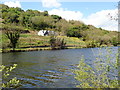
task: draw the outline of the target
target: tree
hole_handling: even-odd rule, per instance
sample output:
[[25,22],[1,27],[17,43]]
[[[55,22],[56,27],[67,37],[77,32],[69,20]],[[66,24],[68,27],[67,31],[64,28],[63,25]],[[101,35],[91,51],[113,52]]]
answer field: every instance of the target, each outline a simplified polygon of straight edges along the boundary
[[58,21],[63,18],[57,15],[51,15],[53,19],[57,19]]
[[48,16],[48,14],[49,16],[48,11],[44,11],[43,14],[44,16]]
[[12,45],[13,51],[14,51],[18,42],[20,35],[18,31],[9,31],[9,30],[5,32],[5,34],[10,41],[11,45]]
[[34,16],[36,17],[32,17],[31,20],[32,24],[32,28],[39,30],[42,29],[50,28],[52,26],[53,20],[51,17],[39,16]]
[[72,37],[79,37],[77,38],[82,37],[80,33],[81,29],[80,27],[74,27],[70,28],[67,32],[67,36]]
[[13,49],[14,52],[16,47],[16,46],[20,37],[20,31],[16,30],[5,30],[5,34],[6,36],[10,41],[10,43]]
[[2,13],[2,18],[4,19],[4,23],[18,23],[20,21],[18,19],[20,14],[25,11],[23,10],[22,9],[17,7],[15,8],[11,7],[13,8],[9,8],[5,5],[1,5],[2,7],[1,6],[0,10]]
[[[55,23],[54,22],[55,28],[54,27],[55,31],[61,32],[60,36],[61,35],[66,35],[66,34],[68,30],[71,26],[70,22],[69,24],[68,21],[64,20],[66,19],[61,19],[58,21],[58,19],[55,19],[56,22]],[[56,20],[57,20],[57,21],[56,21]]]

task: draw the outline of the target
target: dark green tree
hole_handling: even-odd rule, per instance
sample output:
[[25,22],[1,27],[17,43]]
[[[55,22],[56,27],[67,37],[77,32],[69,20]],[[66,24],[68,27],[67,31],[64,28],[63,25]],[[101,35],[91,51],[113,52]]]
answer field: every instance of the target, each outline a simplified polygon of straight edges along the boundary
[[[18,41],[20,37],[20,31],[23,29],[19,27],[14,25],[14,27],[12,27],[9,25],[5,25],[3,28],[4,33],[7,38],[9,39],[11,47],[12,47],[12,48],[14,52],[17,45]],[[13,25],[13,24],[12,23],[12,25]]]
[[44,11],[43,14],[44,16],[48,16],[48,14],[49,16],[48,11]]
[[53,19],[56,19],[59,20],[63,18],[57,15],[51,15]]
[[79,37],[77,38],[82,37],[80,33],[81,29],[80,27],[74,27],[70,28],[67,32],[67,36],[72,37]]
[[16,46],[20,37],[20,32],[16,30],[6,30],[5,33],[6,37],[10,40],[10,43],[13,49],[14,52],[16,47]]

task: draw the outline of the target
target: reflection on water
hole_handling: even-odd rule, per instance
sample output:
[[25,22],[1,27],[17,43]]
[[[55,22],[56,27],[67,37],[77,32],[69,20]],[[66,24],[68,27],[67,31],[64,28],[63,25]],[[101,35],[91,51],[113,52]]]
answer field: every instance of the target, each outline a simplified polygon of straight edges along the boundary
[[[20,79],[22,86],[20,87],[32,88],[36,87],[41,88],[73,88],[77,85],[75,84],[80,83],[74,79],[74,75],[71,71],[72,69],[76,69],[76,68],[79,63],[79,62],[83,55],[84,55],[85,61],[90,65],[92,65],[92,63],[98,55],[99,53],[99,48],[86,48],[82,49],[74,49],[62,50],[44,51],[23,52],[9,53],[3,53],[3,64],[6,65],[11,65],[15,63],[18,64],[18,65],[16,69],[12,71],[12,75],[8,78],[18,77],[16,78]],[[111,50],[112,50],[111,57],[113,57],[113,60],[115,60],[115,53],[118,53],[118,47],[112,47]],[[106,49],[104,48],[103,48],[100,50],[102,53],[101,57],[104,58],[109,53],[106,53]]]

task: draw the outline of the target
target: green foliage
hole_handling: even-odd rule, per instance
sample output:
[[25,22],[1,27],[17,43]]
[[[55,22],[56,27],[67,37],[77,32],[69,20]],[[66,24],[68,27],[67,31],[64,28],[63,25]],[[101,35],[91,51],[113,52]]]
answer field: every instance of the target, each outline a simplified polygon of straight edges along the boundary
[[5,5],[2,5],[1,12],[2,10],[2,18],[4,19],[4,23],[18,23],[20,21],[18,19],[21,12],[23,12],[23,10],[22,9],[17,7],[18,8],[10,8]]
[[[81,35],[82,31],[87,30],[90,28],[88,26],[84,24],[79,24],[81,25],[75,25],[67,31],[67,36],[72,37],[78,37],[78,38],[82,37],[82,33]],[[75,22],[75,21],[74,20],[74,22]]]
[[14,31],[8,31],[4,33],[6,34],[6,35],[9,40],[10,40],[13,50],[15,50],[16,46],[16,45],[18,42],[20,35],[18,32]]
[[68,29],[67,36],[72,37],[79,37],[77,38],[81,37],[79,28],[77,27],[75,27],[71,28],[69,31]]
[[[77,85],[77,87],[84,88],[119,88],[118,77],[116,76],[114,76],[112,80],[110,77],[111,73],[110,73],[112,70],[113,74],[115,70],[116,72],[119,66],[118,65],[118,57],[115,62],[112,62],[111,60],[112,58],[108,55],[107,54],[106,59],[101,58],[98,56],[92,65],[93,66],[91,66],[87,64],[86,63],[83,57],[82,59],[81,59],[77,70],[73,71],[76,74],[75,77],[76,80],[80,81],[80,85]],[[111,52],[108,48],[108,51],[106,51],[110,54]],[[116,55],[117,57],[119,56],[117,55]]]
[[117,46],[119,44],[118,37],[113,37],[112,40],[112,45]]
[[54,23],[53,26],[54,26],[53,30],[57,31],[62,33],[62,35],[66,35],[67,30],[70,28],[71,24],[70,24],[64,19],[60,19],[59,21],[57,20],[54,21],[58,21]]
[[16,30],[11,29],[13,30],[10,29],[8,30],[4,30],[4,32],[6,36],[10,41],[10,43],[13,49],[14,52],[15,49],[17,44],[20,37],[20,31],[19,31],[15,29]]
[[94,41],[86,41],[86,47],[88,48],[99,47],[100,45],[100,43],[93,40]]
[[63,40],[65,39],[58,38],[54,36],[51,36],[50,39],[49,44],[50,42],[50,45],[53,50],[56,49],[64,49],[66,44],[67,43]]
[[44,16],[48,16],[48,11],[44,11],[43,14]]
[[84,24],[82,24],[81,29],[84,30],[88,30],[89,28],[90,27]]
[[[7,67],[3,65],[0,66],[0,72],[2,72],[2,76],[3,78],[7,78],[10,74],[9,73],[16,68],[17,64],[12,65],[14,66],[8,67]],[[5,83],[2,83],[2,88],[16,88],[18,86],[19,82],[19,81],[16,77],[12,79]]]
[[51,15],[53,19],[56,19],[58,21],[63,18],[57,15]]
[[32,27],[37,30],[40,30],[45,29],[51,26],[52,20],[52,18],[50,17],[38,16],[33,17],[31,19]]
[[108,45],[106,46],[111,45],[118,45],[119,44],[118,35],[119,32],[114,32],[108,31],[97,29],[89,30],[89,29],[85,31],[80,32],[82,33],[81,34],[83,41],[90,42],[88,41],[93,41],[94,42],[95,41],[101,45],[101,46],[104,45]]

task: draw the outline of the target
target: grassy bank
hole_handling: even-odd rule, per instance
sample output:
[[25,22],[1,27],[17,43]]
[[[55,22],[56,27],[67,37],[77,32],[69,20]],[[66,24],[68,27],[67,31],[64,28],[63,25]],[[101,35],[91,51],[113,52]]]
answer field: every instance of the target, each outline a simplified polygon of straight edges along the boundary
[[[50,38],[50,36],[38,36],[37,33],[39,32],[34,31],[30,31],[30,33],[21,34],[20,37],[17,47],[15,50],[17,52],[32,51],[47,50],[51,50],[49,42]],[[66,49],[82,48],[85,48],[90,47],[91,43],[89,46],[88,43],[90,42],[84,41],[80,38],[73,37],[61,36],[57,36],[60,38],[64,39],[66,43]],[[1,45],[2,49],[1,47],[0,52],[12,52],[12,47],[11,49],[9,45],[10,43],[8,39],[9,38],[6,38],[5,34],[0,35],[2,36],[1,39],[2,39],[0,43],[2,43],[2,47]],[[103,46],[107,46],[105,45],[100,45]],[[97,44],[96,47],[98,47]],[[110,44],[109,46],[111,46]],[[93,47],[95,47],[94,45]]]
[[[38,36],[37,33],[38,32],[32,31],[29,33],[21,34],[20,37],[17,47],[15,51],[30,51],[45,50],[49,50],[51,49],[50,46],[49,42],[50,36]],[[64,39],[66,43],[67,48],[74,48],[78,47],[80,48],[85,47],[85,42],[81,40],[78,38],[73,37],[61,36],[57,36],[60,38],[64,38]],[[2,52],[9,52],[13,50],[10,48],[9,47],[9,43],[10,43],[8,39],[6,38],[4,34],[3,33],[1,38],[2,38],[1,44],[2,42],[2,48],[4,48],[0,50]]]
[[[11,52],[23,52],[36,51],[49,50],[53,50],[49,47],[43,47],[41,48],[18,48],[14,50],[16,51],[13,51],[13,50],[9,48],[5,49],[0,49],[0,52],[4,53]],[[80,47],[67,47],[64,49],[78,49],[82,47]]]

